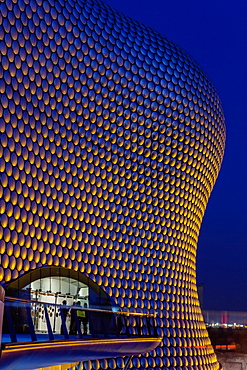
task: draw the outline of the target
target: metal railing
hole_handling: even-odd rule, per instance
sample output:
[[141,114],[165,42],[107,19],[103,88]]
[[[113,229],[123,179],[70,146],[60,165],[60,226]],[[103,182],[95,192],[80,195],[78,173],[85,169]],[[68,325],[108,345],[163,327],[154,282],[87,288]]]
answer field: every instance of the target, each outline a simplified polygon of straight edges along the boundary
[[[30,301],[9,297],[5,297],[4,305],[3,338],[7,336],[8,342],[15,343],[25,341],[24,337],[34,342],[41,340],[46,335],[50,341],[59,339],[66,340],[78,338],[92,338],[147,337],[158,337],[155,322],[155,315],[151,314],[119,311],[113,312],[109,310],[88,308],[73,305],[69,306],[43,302],[37,301]],[[42,331],[39,327],[38,322],[39,324],[42,317]],[[53,324],[57,319],[57,325]]]

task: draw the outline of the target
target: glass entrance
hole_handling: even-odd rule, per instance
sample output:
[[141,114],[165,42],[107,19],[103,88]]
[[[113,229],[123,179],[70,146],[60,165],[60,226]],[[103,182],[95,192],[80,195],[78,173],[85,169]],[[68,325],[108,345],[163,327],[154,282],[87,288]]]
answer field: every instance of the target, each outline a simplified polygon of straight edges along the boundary
[[[6,297],[12,297],[28,303],[31,310],[30,314],[34,327],[36,333],[44,334],[47,330],[47,313],[53,334],[63,334],[61,314],[65,315],[65,320],[68,333],[74,333],[73,327],[74,319],[73,312],[78,312],[83,311],[82,308],[87,308],[95,310],[112,310],[112,306],[108,296],[98,285],[86,276],[78,272],[58,267],[44,267],[29,272],[18,279],[8,284],[6,288]],[[17,333],[29,333],[29,327],[27,310],[20,306],[19,308],[11,308],[15,329]],[[96,330],[101,331],[101,324],[96,313],[92,312],[91,317],[94,322]]]
[[[36,332],[45,332],[47,327],[44,309],[44,305],[37,302],[48,303],[47,308],[50,321],[54,333],[60,333],[61,324],[60,309],[57,309],[55,305],[77,306],[84,307],[85,303],[89,307],[89,287],[83,283],[67,277],[46,277],[35,281],[22,288],[22,292],[21,296],[28,296],[31,301],[31,312]],[[69,329],[71,317],[70,311],[68,312],[66,323]]]

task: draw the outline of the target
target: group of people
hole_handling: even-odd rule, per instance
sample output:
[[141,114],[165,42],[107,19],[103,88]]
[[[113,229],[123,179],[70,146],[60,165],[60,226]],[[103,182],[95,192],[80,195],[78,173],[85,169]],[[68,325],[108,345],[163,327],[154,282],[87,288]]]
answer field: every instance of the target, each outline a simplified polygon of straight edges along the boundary
[[[77,333],[77,320],[79,323],[80,327],[83,326],[83,334],[87,336],[88,330],[88,316],[87,311],[83,309],[83,308],[87,309],[87,303],[84,303],[84,307],[80,308],[81,306],[81,302],[79,301],[77,302],[73,302],[73,306],[76,308],[70,308],[72,309],[66,308],[62,308],[61,306],[61,309],[63,313],[65,321],[65,326],[70,310],[70,325],[69,334],[72,335],[76,335]],[[63,327],[62,323],[61,326],[61,334],[64,334]],[[67,303],[65,299],[63,302],[63,306],[67,306]]]

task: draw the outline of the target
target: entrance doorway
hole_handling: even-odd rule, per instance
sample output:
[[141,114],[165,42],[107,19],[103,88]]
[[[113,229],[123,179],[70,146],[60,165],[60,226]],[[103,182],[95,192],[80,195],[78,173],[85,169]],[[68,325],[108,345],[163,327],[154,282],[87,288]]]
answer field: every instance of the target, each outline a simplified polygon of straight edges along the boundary
[[[47,303],[47,308],[50,321],[54,334],[60,333],[61,323],[60,308],[56,309],[56,305],[63,305],[70,306],[74,305],[82,307],[89,306],[89,287],[81,282],[71,278],[61,276],[49,277],[42,278],[33,282],[22,288],[22,296],[28,296],[33,303],[31,303],[31,311],[32,317],[35,327],[36,333],[47,331],[47,326],[43,303]],[[71,315],[68,311],[66,325],[70,326]],[[42,301],[42,304],[37,303]]]
[[[73,306],[80,308],[87,307],[88,309],[113,310],[109,298],[101,288],[89,278],[78,272],[57,267],[45,267],[30,272],[9,284],[6,288],[6,297],[12,297],[29,302],[32,320],[36,333],[47,333],[47,320],[46,315],[48,313],[49,319],[53,333],[58,335],[61,331],[61,315],[60,308],[66,313],[66,326],[69,333],[73,320],[73,309],[69,309]],[[22,306],[13,310],[12,308],[15,324],[15,328],[17,332],[22,333],[29,332],[26,313]],[[96,329],[100,330],[100,323],[96,313],[92,312],[91,316],[95,324]],[[44,311],[46,307],[47,313]]]

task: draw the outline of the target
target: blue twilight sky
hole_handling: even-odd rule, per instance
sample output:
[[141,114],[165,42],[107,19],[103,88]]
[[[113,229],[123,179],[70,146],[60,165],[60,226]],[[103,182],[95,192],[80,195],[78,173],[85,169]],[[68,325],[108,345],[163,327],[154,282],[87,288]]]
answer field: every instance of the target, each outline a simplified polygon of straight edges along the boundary
[[247,129],[246,122],[247,100],[247,0],[209,0],[205,1],[193,0],[186,1],[182,0],[103,0],[108,4],[123,13],[154,29],[170,39],[189,52],[198,62],[206,72],[218,91],[222,102],[226,120],[227,134],[227,141],[225,155],[221,171],[209,202],[203,222],[200,235],[197,262],[197,269],[198,283],[204,283],[204,309],[247,311],[247,235],[246,231],[247,213],[247,157],[246,144]]

